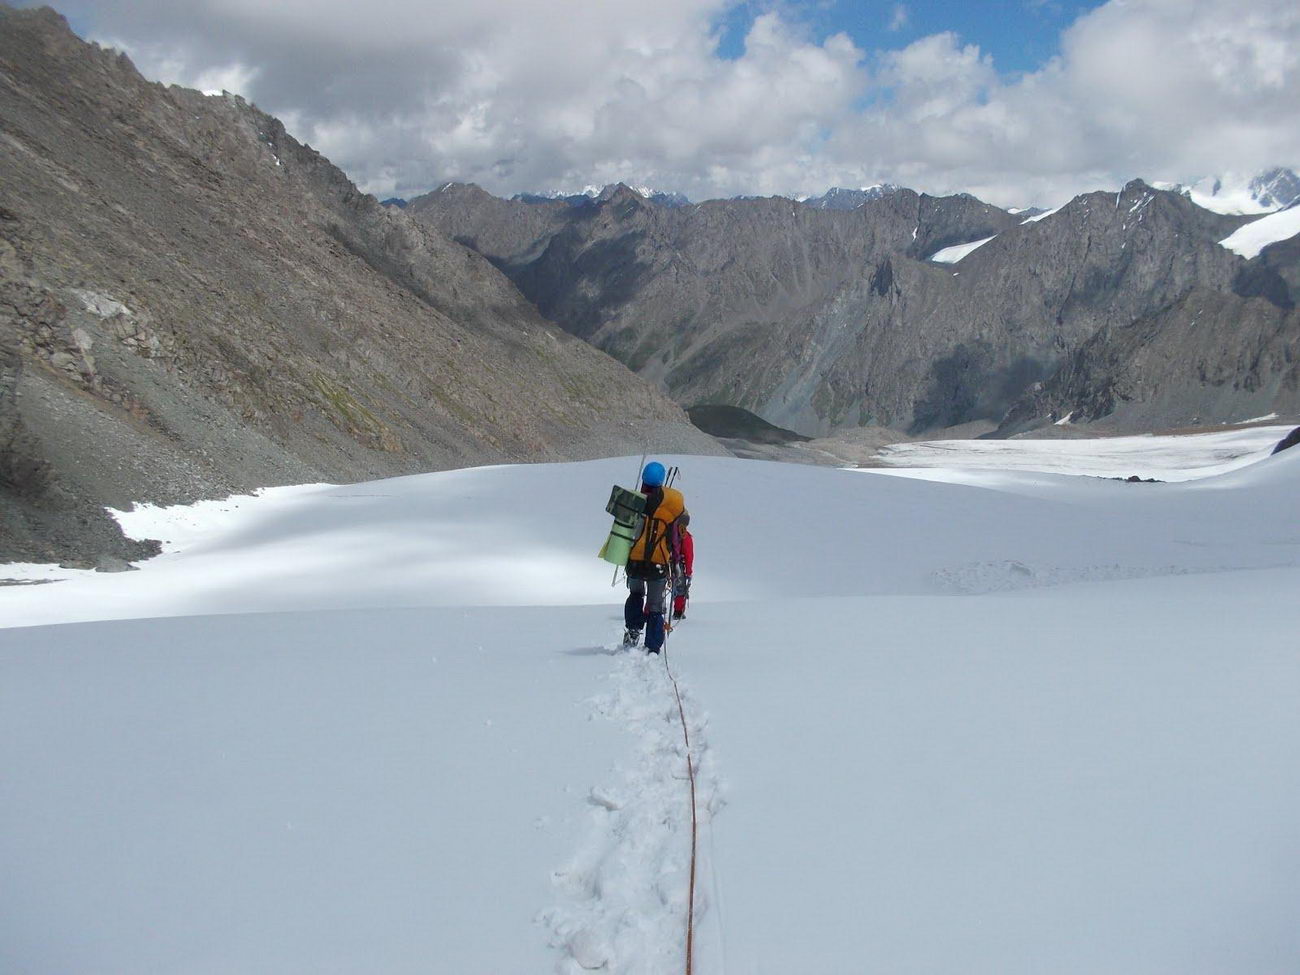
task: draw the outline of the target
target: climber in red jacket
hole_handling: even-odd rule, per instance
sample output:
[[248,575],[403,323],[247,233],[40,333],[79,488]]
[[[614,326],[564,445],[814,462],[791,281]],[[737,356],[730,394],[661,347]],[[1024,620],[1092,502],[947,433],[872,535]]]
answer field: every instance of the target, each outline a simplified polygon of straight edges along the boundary
[[676,548],[677,558],[674,568],[675,581],[674,586],[672,619],[677,620],[684,618],[693,572],[694,551],[693,538],[688,528],[690,518],[689,513],[683,513],[677,521],[677,527],[679,536]]

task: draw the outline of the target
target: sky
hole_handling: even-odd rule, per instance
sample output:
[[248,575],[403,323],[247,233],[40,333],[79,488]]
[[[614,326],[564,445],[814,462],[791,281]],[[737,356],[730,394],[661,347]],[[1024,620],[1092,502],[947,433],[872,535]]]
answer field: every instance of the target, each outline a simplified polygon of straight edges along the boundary
[[344,0],[53,0],[79,35],[127,51],[145,77],[202,89],[236,91],[283,120],[292,134],[324,153],[368,193],[412,197],[451,180],[476,182],[493,193],[573,191],[620,181],[702,199],[740,195],[816,195],[831,187],[894,183],[933,193],[968,192],[1001,206],[1056,205],[1083,191],[1116,188],[1134,177],[1191,184],[1208,176],[1249,176],[1274,166],[1300,167],[1300,6],[1292,0],[1021,0],[880,2],[876,0],[568,0],[563,6],[528,0],[372,0],[363,8]]

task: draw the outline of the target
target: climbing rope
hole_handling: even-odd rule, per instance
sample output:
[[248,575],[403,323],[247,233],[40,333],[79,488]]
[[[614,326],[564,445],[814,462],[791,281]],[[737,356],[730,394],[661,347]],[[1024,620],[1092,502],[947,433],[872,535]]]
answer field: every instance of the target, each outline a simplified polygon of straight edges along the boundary
[[697,869],[697,840],[698,832],[695,765],[692,757],[688,726],[678,684],[668,664],[666,638],[663,655],[665,671],[673,687],[686,750],[687,767],[690,790],[691,818],[691,847],[686,928],[685,965],[686,975],[692,975],[693,967],[693,930],[695,889]]
[[[668,663],[668,643],[673,628],[671,624],[671,609],[675,586],[671,568],[668,576],[663,607],[665,619],[664,638],[661,654],[666,674],[673,688],[686,751],[687,768],[690,791],[691,821],[691,845],[686,926],[685,961],[685,975],[693,975],[694,904],[697,869],[698,828],[696,777],[688,726],[685,715],[679,687]],[[670,487],[679,474],[679,469],[675,466],[670,469],[666,483]],[[639,463],[637,475],[639,480],[644,467],[645,458],[643,454]],[[617,580],[617,567],[613,579]]]

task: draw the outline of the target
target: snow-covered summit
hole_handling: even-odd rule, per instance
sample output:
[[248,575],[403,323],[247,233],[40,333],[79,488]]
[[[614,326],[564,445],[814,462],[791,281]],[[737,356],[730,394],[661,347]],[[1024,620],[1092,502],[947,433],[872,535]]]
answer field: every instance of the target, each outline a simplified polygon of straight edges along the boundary
[[885,183],[879,183],[857,188],[833,187],[819,197],[806,197],[800,200],[805,205],[817,209],[844,210],[853,210],[868,202],[888,196],[901,190],[897,185]]
[[608,199],[620,187],[624,187],[656,205],[672,207],[691,205],[691,201],[683,194],[676,192],[668,192],[659,190],[647,185],[624,183],[608,184],[603,187],[591,185],[584,186],[581,191],[555,190],[516,193],[511,199],[515,201],[529,203],[565,202],[573,206],[580,206],[590,202]]
[[1152,183],[1156,188],[1178,192],[1186,196],[1199,206],[1214,212],[1231,215],[1248,215],[1274,212],[1300,201],[1300,177],[1290,168],[1276,167],[1253,176],[1234,174],[1206,177],[1190,185],[1175,183]]

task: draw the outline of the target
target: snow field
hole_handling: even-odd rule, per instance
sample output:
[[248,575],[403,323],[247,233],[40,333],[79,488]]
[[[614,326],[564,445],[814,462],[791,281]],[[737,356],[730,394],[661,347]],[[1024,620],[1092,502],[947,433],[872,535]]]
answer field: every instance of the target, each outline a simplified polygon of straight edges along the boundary
[[[690,617],[668,644],[699,771],[695,972],[1272,973],[1294,969],[1300,943],[1291,905],[1299,902],[1300,740],[1293,705],[1300,693],[1300,450],[1268,458],[1264,432],[1248,430],[1196,437],[1143,438],[1117,461],[1115,441],[1060,441],[1044,452],[1016,456],[943,445],[948,469],[842,471],[712,458],[677,458],[699,548]],[[340,487],[310,486],[214,506],[138,513],[175,548],[133,572],[0,591],[0,929],[0,972],[673,972],[684,968],[690,804],[681,721],[662,661],[613,648],[624,593],[595,554],[609,525],[602,501],[635,461],[474,469]],[[1142,485],[1077,476],[1145,462],[1200,479]]]
[[632,744],[591,718],[583,693],[595,693],[610,661],[600,645],[611,624],[589,608],[433,609],[176,617],[0,631],[0,865],[6,879],[0,913],[0,970],[7,973],[214,972],[250,973],[550,971],[555,958],[533,918],[557,897],[549,878],[586,836],[585,797]]
[[[880,450],[881,459],[892,468],[903,468],[915,476],[924,476],[910,469],[919,468],[955,472],[977,469],[1084,475],[1122,479],[1134,475],[1166,481],[1185,481],[1220,474],[1251,464],[1267,454],[1293,427],[1281,425],[1258,427],[1181,437],[1144,435],[1115,437],[1087,441],[1086,447],[1073,440],[1040,440],[1034,439],[955,441],[930,441],[887,445]],[[961,480],[961,475],[938,473],[934,477]]]
[[758,618],[735,607],[707,606],[698,622],[719,635],[683,666],[683,678],[711,711],[710,740],[726,776],[728,804],[714,826],[713,857],[726,902],[721,945],[700,953],[702,959],[726,958],[699,971],[782,972],[1187,973],[1289,971],[1300,953],[1291,907],[1300,895],[1294,864],[1300,808],[1300,740],[1293,713],[1300,687],[1299,614],[1285,595],[1300,582],[1295,568],[1086,585],[975,597],[889,597],[785,600]]
[[[1292,509],[1289,487],[1240,482],[1254,503],[1224,507],[1212,495],[1231,482],[1209,477],[1186,485],[1136,485],[1036,472],[1041,470],[1097,475],[1112,471],[1178,480],[1231,470],[1264,458],[1286,429],[1278,426],[1188,437],[1138,437],[1080,441],[957,441],[902,445],[910,451],[886,453],[908,467],[854,472],[715,458],[680,458],[688,503],[719,559],[710,559],[695,599],[728,601],[800,596],[951,592],[953,575],[968,576],[979,566],[1020,563],[1039,580],[1094,579],[1275,564],[1276,511]],[[127,513],[122,520],[136,536],[170,539],[185,531],[183,548],[142,563],[140,572],[111,575],[83,572],[59,584],[0,589],[0,623],[9,626],[172,615],[436,606],[584,605],[608,601],[610,568],[593,557],[608,530],[608,515],[590,497],[626,480],[635,460],[614,459],[573,464],[478,468],[354,485],[274,489],[263,497],[211,502],[203,512],[184,507]],[[1187,525],[1216,544],[1188,545]],[[547,500],[543,515],[533,514],[539,496]]]

